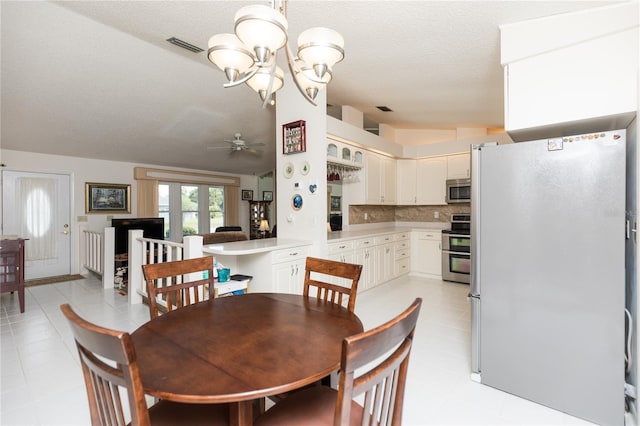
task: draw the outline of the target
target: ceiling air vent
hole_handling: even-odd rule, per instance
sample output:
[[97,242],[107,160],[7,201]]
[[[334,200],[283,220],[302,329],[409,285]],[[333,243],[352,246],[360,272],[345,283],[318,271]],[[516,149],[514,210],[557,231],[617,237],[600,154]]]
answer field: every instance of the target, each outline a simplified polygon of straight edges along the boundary
[[376,106],[376,108],[384,112],[393,112],[393,110],[386,106]]
[[198,53],[204,51],[204,50],[196,46],[179,39],[175,37],[170,37],[172,38],[167,39],[168,42],[175,45],[195,53]]

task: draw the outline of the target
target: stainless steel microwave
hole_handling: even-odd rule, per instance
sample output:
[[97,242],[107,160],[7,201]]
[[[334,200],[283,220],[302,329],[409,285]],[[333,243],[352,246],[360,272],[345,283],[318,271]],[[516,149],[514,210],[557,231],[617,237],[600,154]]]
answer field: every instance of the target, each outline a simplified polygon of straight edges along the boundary
[[446,181],[446,203],[469,203],[471,200],[471,179],[451,179]]

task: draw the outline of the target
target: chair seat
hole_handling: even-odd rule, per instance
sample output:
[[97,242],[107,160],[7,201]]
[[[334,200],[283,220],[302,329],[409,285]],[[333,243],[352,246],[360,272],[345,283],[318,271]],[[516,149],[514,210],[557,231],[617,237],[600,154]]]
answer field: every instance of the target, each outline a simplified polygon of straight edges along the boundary
[[[309,425],[320,426],[324,425],[333,426],[335,410],[337,398],[337,391],[327,386],[314,386],[292,394],[278,403],[268,410],[254,422],[254,426],[300,426]],[[363,413],[363,408],[353,400],[351,406],[351,414],[349,426],[360,426]]]
[[198,404],[176,403],[168,401],[160,401],[149,408],[150,421],[152,426],[172,426],[179,425],[202,426],[206,425],[211,426],[228,426],[229,422],[229,404]]

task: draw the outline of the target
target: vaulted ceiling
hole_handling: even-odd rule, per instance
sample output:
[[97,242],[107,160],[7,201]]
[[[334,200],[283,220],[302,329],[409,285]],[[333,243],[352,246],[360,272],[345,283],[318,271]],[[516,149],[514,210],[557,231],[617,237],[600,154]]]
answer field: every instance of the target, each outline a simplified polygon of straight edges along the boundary
[[[233,16],[240,7],[262,1],[5,1],[0,2],[1,24],[1,148],[245,174],[261,174],[275,167],[275,109],[263,107],[256,93],[246,86],[224,89],[225,75],[206,59],[207,40],[215,33],[233,32]],[[295,50],[297,35],[306,28],[322,25],[339,31],[345,39],[345,60],[334,67],[334,77],[327,90],[327,102],[332,105],[349,105],[363,112],[367,122],[384,123],[397,128],[454,129],[458,127],[503,127],[503,72],[500,62],[499,25],[615,3],[611,1],[317,1],[291,0],[288,4],[290,44]],[[207,149],[232,137],[239,132],[245,141],[266,143],[261,154]],[[174,36],[206,50],[196,54],[166,42]],[[375,106],[386,105],[394,112],[380,112]]]

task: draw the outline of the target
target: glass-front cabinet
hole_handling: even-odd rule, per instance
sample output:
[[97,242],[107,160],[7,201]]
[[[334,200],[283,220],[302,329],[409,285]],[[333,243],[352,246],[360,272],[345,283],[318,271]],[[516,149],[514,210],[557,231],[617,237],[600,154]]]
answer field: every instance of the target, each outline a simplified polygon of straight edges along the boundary
[[250,206],[249,211],[249,219],[250,239],[270,238],[270,231],[269,210],[268,208],[270,201],[249,201]]
[[327,162],[339,165],[350,166],[358,169],[363,167],[364,157],[363,150],[354,146],[344,143],[336,141],[332,139],[327,139]]

